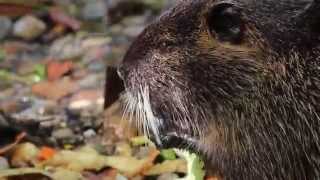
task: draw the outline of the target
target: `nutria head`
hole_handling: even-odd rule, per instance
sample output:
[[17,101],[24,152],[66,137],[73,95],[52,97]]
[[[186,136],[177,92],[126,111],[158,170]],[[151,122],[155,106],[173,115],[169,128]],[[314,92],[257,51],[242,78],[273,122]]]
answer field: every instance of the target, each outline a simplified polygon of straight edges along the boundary
[[318,142],[320,121],[318,116],[320,100],[320,75],[318,55],[319,45],[318,19],[319,15],[318,1],[260,0],[184,0],[164,14],[142,32],[132,44],[118,70],[119,76],[123,79],[125,90],[121,95],[126,111],[136,116],[138,126],[147,134],[151,135],[159,145],[170,146],[186,146],[204,155],[212,171],[228,179],[309,179],[317,175],[320,165],[315,159],[320,157]]

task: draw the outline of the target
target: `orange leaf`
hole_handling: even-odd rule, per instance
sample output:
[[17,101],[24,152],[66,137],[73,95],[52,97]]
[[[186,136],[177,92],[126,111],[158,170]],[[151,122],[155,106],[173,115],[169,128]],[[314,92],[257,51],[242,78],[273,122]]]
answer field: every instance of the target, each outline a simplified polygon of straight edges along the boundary
[[42,147],[40,150],[38,157],[39,160],[47,160],[53,157],[56,153],[56,152],[53,148],[47,147]]
[[73,63],[70,61],[66,61],[68,62],[59,63],[61,62],[49,62],[47,66],[47,76],[49,81],[54,81],[59,79],[64,75],[70,71],[71,71],[73,67]]

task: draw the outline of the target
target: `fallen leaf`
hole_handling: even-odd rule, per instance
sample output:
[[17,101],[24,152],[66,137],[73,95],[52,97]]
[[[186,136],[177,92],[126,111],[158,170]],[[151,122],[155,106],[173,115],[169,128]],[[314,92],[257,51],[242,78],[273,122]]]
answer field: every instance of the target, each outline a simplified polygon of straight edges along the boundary
[[69,72],[73,69],[73,63],[71,61],[59,62],[56,61],[52,61],[48,63],[47,68],[47,76],[49,81],[54,81],[59,79],[64,75]]
[[109,167],[116,169],[120,172],[129,177],[133,177],[137,175],[141,174],[149,169],[154,165],[153,163],[155,159],[159,154],[159,151],[154,148],[150,149],[149,153],[148,153],[147,157],[140,159],[134,157],[122,156],[104,156],[97,153],[97,151],[90,147],[86,146],[76,151],[64,150],[58,152],[51,158],[41,163],[42,166],[59,167],[67,169],[73,171],[81,172],[85,170],[93,170],[98,171],[104,168]]
[[56,150],[52,148],[48,147],[42,147],[40,150],[40,151],[38,155],[38,159],[41,160],[47,160],[53,157],[56,152]]
[[159,154],[159,151],[156,149],[151,149],[147,157],[142,159],[138,159],[134,157],[116,156],[110,156],[106,157],[105,162],[107,166],[114,168],[118,170],[126,176],[129,177],[133,177],[142,173],[148,170],[154,165],[153,163],[156,158]]
[[13,151],[12,157],[11,160],[11,164],[15,167],[26,167],[30,165],[34,165],[36,164],[38,160],[37,158],[39,151],[39,150],[34,144],[28,143],[22,143],[24,144],[19,144]]

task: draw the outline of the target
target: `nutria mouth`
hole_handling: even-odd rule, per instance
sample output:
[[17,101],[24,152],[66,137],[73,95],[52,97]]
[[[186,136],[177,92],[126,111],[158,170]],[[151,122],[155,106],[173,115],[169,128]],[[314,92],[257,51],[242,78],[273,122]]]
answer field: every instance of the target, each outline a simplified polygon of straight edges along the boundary
[[179,134],[176,132],[167,132],[166,134],[162,134],[161,137],[161,144],[157,144],[158,147],[163,148],[177,148],[188,149],[192,149],[198,144],[199,140],[199,139],[196,138],[186,134]]

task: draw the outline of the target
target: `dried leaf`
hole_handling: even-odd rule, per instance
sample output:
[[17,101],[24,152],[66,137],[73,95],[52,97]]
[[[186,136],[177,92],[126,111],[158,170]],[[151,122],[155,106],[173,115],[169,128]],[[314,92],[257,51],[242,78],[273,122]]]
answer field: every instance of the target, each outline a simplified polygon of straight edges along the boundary
[[70,61],[62,62],[62,63],[54,61],[52,61],[48,63],[47,68],[47,72],[48,80],[50,81],[54,81],[59,79],[65,74],[71,71],[73,67],[73,63]]
[[150,176],[163,174],[166,173],[186,173],[187,171],[187,163],[186,161],[181,159],[176,159],[178,160],[167,160],[160,164],[157,164],[150,169],[148,171],[144,172],[144,175]]
[[51,158],[55,155],[56,151],[55,149],[48,147],[42,147],[40,150],[40,151],[38,155],[38,159],[43,160],[47,160]]

